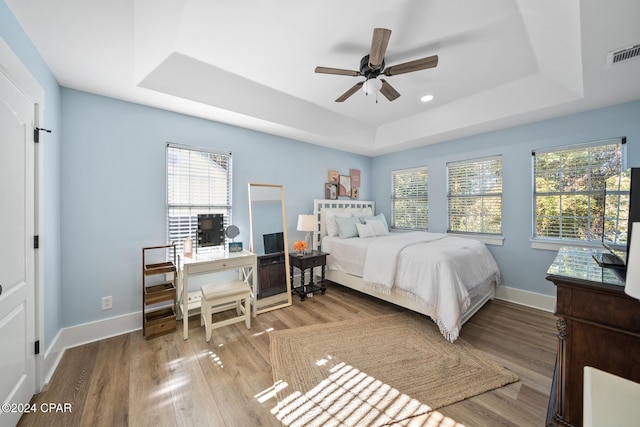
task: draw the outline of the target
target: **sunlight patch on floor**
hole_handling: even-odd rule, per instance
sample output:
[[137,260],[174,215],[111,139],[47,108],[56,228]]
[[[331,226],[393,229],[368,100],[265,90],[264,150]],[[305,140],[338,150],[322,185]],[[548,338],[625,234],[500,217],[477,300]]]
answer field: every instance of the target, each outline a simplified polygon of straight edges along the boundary
[[218,355],[212,351],[210,351],[208,352],[209,356],[208,357],[216,364],[221,368],[224,368],[223,362],[222,361]]
[[258,401],[258,402],[263,403],[272,398],[275,398],[277,392],[287,387],[289,385],[285,382],[281,381],[277,381],[274,385],[263,391],[254,396]]
[[251,335],[254,337],[257,337],[263,335],[263,334],[271,332],[275,330],[275,328],[271,327],[270,327],[262,331],[257,332]]
[[[403,424],[410,425],[449,427],[463,427],[462,425],[436,411],[432,411],[430,407],[361,371],[345,363],[340,363],[329,370],[330,376],[308,391],[292,390],[271,411],[285,426],[331,425],[375,425],[394,420],[405,420]],[[290,386],[282,381],[276,383],[270,397],[278,390],[281,391]],[[321,359],[316,362],[316,366],[325,366],[332,357],[328,355],[328,359]],[[410,421],[410,417],[420,418],[420,424]]]
[[[172,377],[158,386],[153,392],[149,394],[150,398],[154,400],[156,399],[160,399],[166,396],[168,400],[171,400],[171,394],[174,389],[181,387],[187,383],[187,379],[183,376],[175,376],[177,377]],[[186,360],[183,358],[176,358],[178,359],[172,360],[167,363],[169,372],[177,371],[184,362]]]
[[332,356],[328,355],[326,359],[319,359],[316,363],[317,366],[323,366],[327,364],[331,359],[332,361]]
[[158,402],[153,406],[156,408],[173,405],[176,393],[181,393],[181,389],[188,387],[190,382],[188,377],[185,375],[177,375],[169,378],[162,384],[158,386],[156,390],[149,394],[149,401],[153,401]]

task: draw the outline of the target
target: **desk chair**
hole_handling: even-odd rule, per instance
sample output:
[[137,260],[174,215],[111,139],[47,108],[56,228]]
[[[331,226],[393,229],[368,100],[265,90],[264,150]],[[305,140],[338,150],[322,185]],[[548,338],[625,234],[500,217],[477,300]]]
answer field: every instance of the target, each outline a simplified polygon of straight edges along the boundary
[[[238,322],[244,321],[247,329],[250,329],[250,297],[251,291],[248,284],[240,280],[234,280],[226,282],[206,285],[201,287],[201,325],[204,325],[206,333],[206,342],[210,341],[212,330],[224,326]],[[216,322],[212,321],[213,314],[231,309],[235,308],[237,316],[232,318]]]

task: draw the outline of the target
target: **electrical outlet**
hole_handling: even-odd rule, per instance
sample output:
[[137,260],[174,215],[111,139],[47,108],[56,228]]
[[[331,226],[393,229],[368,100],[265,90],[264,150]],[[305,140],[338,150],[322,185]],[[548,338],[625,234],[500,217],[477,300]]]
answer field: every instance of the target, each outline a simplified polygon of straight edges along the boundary
[[105,310],[112,309],[112,296],[105,296],[107,297],[102,297],[102,310]]

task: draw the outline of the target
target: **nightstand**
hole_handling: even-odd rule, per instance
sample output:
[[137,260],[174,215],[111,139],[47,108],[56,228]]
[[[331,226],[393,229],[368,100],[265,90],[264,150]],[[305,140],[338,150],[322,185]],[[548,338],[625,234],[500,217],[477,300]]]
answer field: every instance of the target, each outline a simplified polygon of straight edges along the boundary
[[[302,302],[308,294],[312,294],[319,291],[323,296],[326,292],[325,281],[326,256],[330,254],[314,250],[309,253],[300,256],[293,253],[289,253],[290,275],[292,286],[292,292],[300,296]],[[301,272],[301,285],[297,287],[293,288],[294,278],[294,268],[298,268]],[[319,283],[315,285],[313,270],[316,267],[321,267],[321,278]],[[306,270],[310,270],[309,279],[308,284],[306,281]]]

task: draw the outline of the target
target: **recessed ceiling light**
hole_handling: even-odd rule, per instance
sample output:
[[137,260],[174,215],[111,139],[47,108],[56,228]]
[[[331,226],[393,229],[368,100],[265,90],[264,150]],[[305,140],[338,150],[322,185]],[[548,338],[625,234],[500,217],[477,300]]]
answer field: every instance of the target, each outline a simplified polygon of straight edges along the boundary
[[431,101],[435,98],[434,97],[433,95],[426,95],[420,98],[421,101],[426,103],[427,102]]

